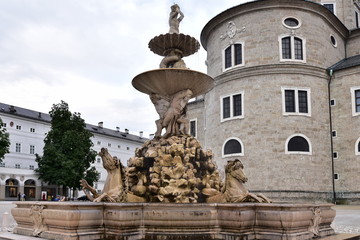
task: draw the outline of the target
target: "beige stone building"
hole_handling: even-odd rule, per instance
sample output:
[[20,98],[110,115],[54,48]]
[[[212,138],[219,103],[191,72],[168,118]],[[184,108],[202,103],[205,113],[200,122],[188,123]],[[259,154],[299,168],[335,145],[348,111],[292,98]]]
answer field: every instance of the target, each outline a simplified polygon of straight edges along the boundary
[[215,79],[215,87],[202,98],[188,104],[188,114],[191,121],[191,132],[203,143],[204,147],[213,149],[219,169],[222,169],[228,160],[238,158],[243,162],[249,179],[248,186],[250,190],[262,192],[275,199],[288,200],[301,199],[315,200],[360,201],[360,12],[360,0],[328,0],[324,1],[284,0],[259,0],[236,6],[221,13],[208,22],[201,33],[201,43],[207,52],[207,60],[208,74]]

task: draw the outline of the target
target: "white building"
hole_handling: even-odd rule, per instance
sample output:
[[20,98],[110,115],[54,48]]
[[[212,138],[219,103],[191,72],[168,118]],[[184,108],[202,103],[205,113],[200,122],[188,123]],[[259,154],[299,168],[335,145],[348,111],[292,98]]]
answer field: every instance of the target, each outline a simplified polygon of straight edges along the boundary
[[[38,200],[42,198],[42,192],[46,192],[48,196],[59,194],[57,187],[48,185],[40,180],[37,176],[34,171],[37,167],[35,160],[35,154],[43,155],[44,139],[47,133],[51,128],[51,119],[49,115],[44,113],[0,103],[0,116],[6,129],[9,134],[10,142],[10,153],[6,154],[0,166],[0,200],[17,200],[19,193],[25,193],[28,200]],[[103,124],[99,122],[98,126],[87,124],[86,127],[95,136],[91,139],[94,145],[93,149],[98,152],[103,147],[107,148],[110,154],[119,158],[124,165],[127,165],[127,160],[133,155],[136,148],[142,145],[145,139],[140,131],[139,136],[130,134],[128,130],[122,132],[118,129],[114,130],[103,128]],[[95,188],[101,190],[103,187],[107,174],[102,165],[101,157],[97,156],[94,165],[100,174],[100,180],[95,184]]]

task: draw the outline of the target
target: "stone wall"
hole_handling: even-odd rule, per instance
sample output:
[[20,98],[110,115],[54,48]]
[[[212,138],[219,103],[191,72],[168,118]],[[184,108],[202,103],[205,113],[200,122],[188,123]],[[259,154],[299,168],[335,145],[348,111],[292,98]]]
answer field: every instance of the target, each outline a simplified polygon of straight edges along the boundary
[[[213,150],[215,159],[220,169],[223,169],[227,161],[239,157],[245,166],[245,171],[249,179],[248,184],[249,189],[256,190],[296,190],[319,191],[331,191],[331,165],[329,120],[327,88],[327,81],[325,72],[320,69],[288,65],[260,67],[245,71],[237,70],[216,79],[216,87],[206,95],[205,102],[209,103],[205,111],[206,117],[205,147]],[[311,116],[283,116],[282,87],[294,87],[309,88],[311,93]],[[220,97],[228,94],[235,93],[240,91],[244,93],[244,118],[220,122]],[[311,155],[295,154],[285,154],[285,147],[287,139],[294,134],[303,134],[310,140],[312,151]],[[222,147],[225,141],[231,137],[236,137],[242,141],[244,156],[222,157]]]
[[360,73],[360,67],[337,71],[333,76],[331,84],[331,98],[335,100],[335,106],[331,107],[332,114],[333,130],[337,132],[336,137],[333,138],[334,146],[334,151],[338,153],[338,158],[334,160],[335,168],[335,173],[339,173],[339,179],[335,181],[336,191],[349,192],[359,191],[360,155],[356,155],[356,145],[357,141],[360,137],[360,115],[353,115],[353,107],[355,99],[352,98],[351,93],[352,88],[360,89],[359,75]]
[[[287,63],[289,62],[280,62],[280,46],[279,37],[285,35],[290,35],[302,38],[305,42],[305,61],[302,62],[316,67],[327,68],[332,65],[343,59],[345,54],[344,42],[347,35],[347,30],[344,26],[331,12],[319,5],[311,2],[299,1],[272,0],[270,1],[254,2],[250,4],[241,5],[226,11],[213,18],[204,28],[201,35],[201,40],[203,45],[207,51],[208,74],[213,77],[217,77],[223,73],[222,58],[223,50],[232,43],[240,42],[244,44],[244,67],[249,67],[261,65]],[[288,17],[294,17],[300,21],[300,27],[292,29],[284,26],[283,20]],[[230,20],[234,23],[237,29],[236,34],[231,38],[226,35]],[[334,36],[337,42],[335,47],[331,44],[330,35]]]

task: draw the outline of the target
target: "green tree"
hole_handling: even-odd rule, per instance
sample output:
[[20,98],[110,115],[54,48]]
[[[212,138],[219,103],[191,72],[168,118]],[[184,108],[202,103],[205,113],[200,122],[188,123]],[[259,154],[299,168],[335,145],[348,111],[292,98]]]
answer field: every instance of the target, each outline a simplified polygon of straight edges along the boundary
[[8,153],[9,153],[9,148],[10,144],[9,135],[6,131],[7,130],[3,127],[3,123],[0,117],[0,162],[2,162],[2,160],[5,154]]
[[[50,184],[62,185],[64,190],[68,187],[73,189],[80,188],[80,184],[79,181],[84,177],[90,184],[98,180],[99,174],[94,167],[90,168],[91,163],[95,162],[96,152],[92,150],[93,144],[91,140],[93,134],[87,130],[84,120],[81,118],[80,113],[71,113],[67,103],[61,100],[61,103],[53,105],[52,109],[49,113],[52,119],[51,122],[51,128],[44,140],[45,145],[43,151],[43,156],[36,155],[36,162],[38,163],[38,167],[35,171],[39,174],[39,178]],[[67,194],[65,190],[63,194]]]

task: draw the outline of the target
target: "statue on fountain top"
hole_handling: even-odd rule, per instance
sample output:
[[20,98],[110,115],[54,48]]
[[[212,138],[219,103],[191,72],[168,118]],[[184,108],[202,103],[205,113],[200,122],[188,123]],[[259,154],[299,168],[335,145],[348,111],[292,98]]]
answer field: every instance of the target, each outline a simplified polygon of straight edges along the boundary
[[176,4],[175,4],[171,6],[171,10],[169,20],[169,27],[170,25],[169,33],[175,33],[179,34],[179,25],[183,18],[184,18],[184,14],[181,12],[180,7]]

